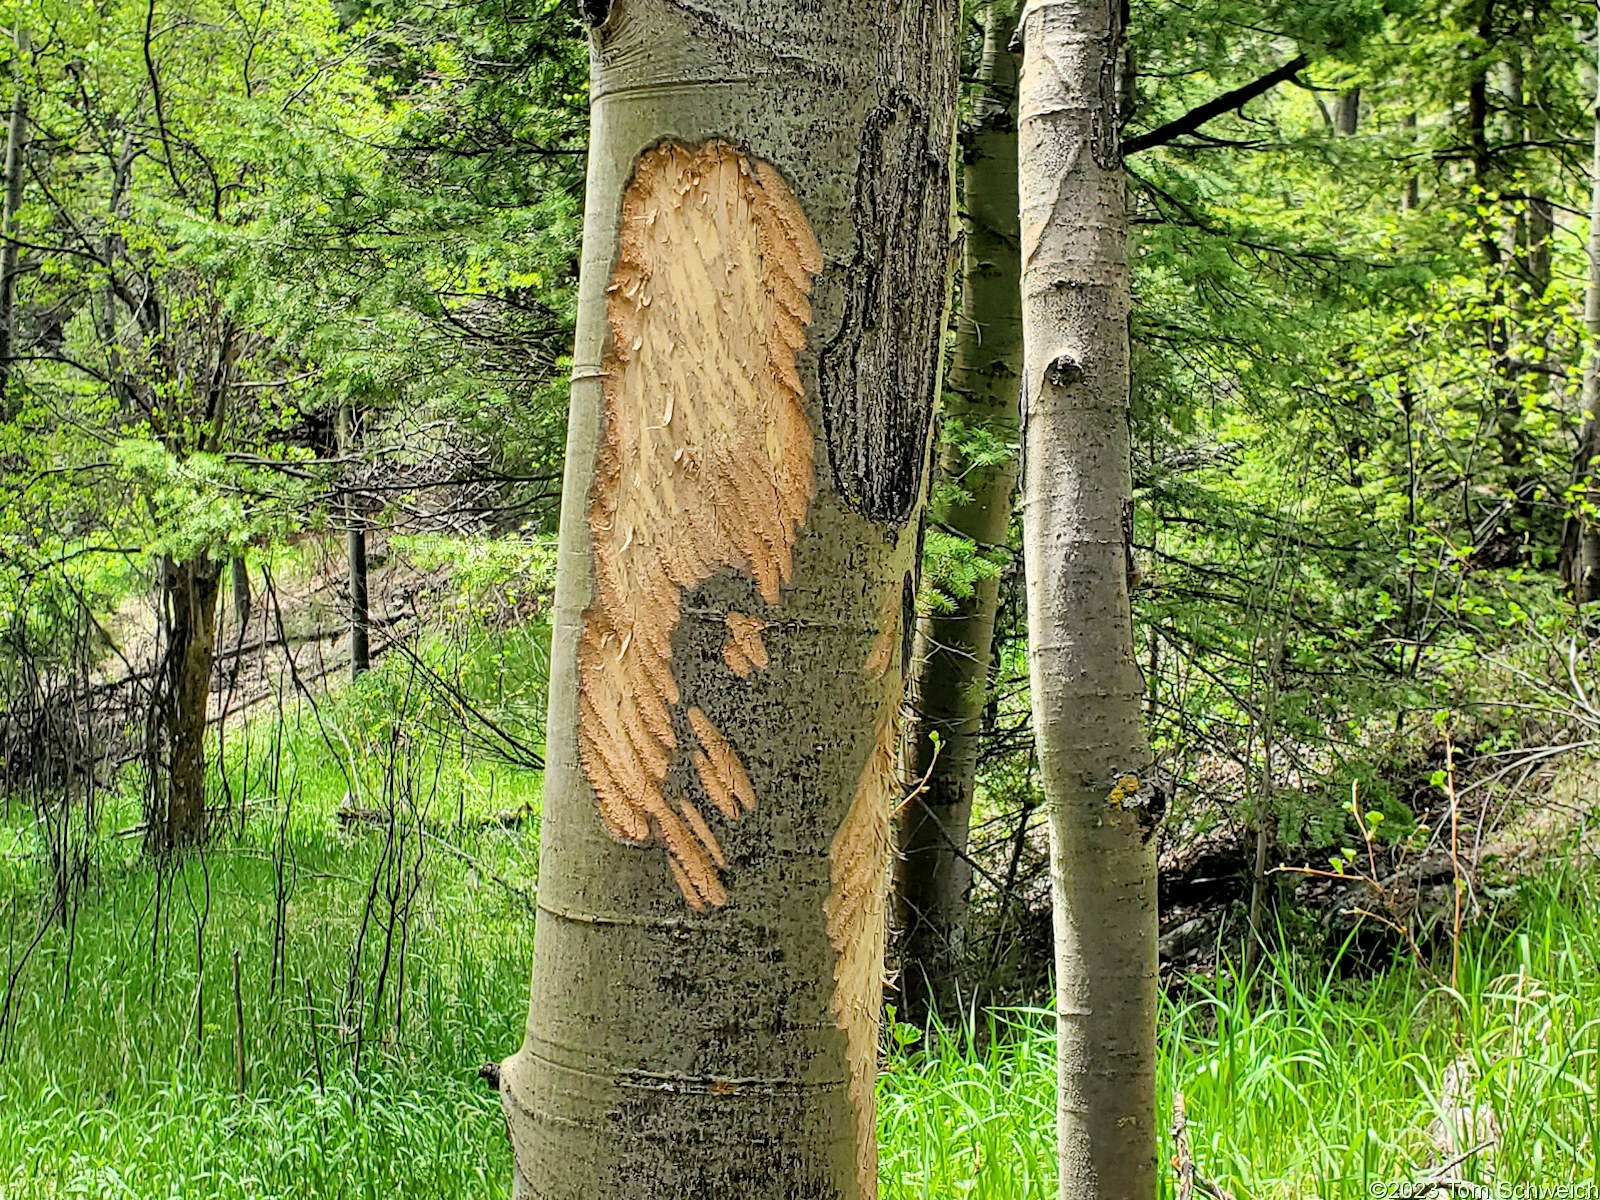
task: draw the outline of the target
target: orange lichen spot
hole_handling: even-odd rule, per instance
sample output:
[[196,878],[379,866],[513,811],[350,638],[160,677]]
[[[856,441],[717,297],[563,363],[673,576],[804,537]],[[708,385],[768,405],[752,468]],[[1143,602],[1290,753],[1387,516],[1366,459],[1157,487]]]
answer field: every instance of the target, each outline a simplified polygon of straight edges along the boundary
[[1138,795],[1141,783],[1137,775],[1125,774],[1118,779],[1108,796],[1108,803],[1114,808],[1121,809],[1126,801]]
[[863,1200],[874,1200],[877,1194],[877,1170],[875,1090],[890,877],[891,821],[899,788],[897,774],[898,702],[885,704],[879,715],[869,756],[859,778],[852,804],[831,846],[831,892],[824,906],[827,933],[838,956],[830,1010],[837,1026],[845,1033],[850,1076],[849,1093],[856,1111],[859,1185]]
[[[715,139],[696,147],[667,142],[641,155],[623,197],[617,263],[606,292],[609,333],[601,366],[604,426],[587,513],[593,544],[595,598],[584,614],[577,657],[580,693],[578,751],[605,827],[619,841],[665,846],[674,878],[690,904],[700,910],[727,902],[719,874],[726,859],[707,821],[687,799],[665,794],[677,747],[671,713],[681,698],[672,665],[672,635],[680,620],[684,594],[724,568],[747,574],[764,602],[775,605],[792,572],[792,552],[815,489],[814,436],[795,359],[811,320],[810,286],[823,261],[805,214],[779,173]],[[747,771],[726,739],[697,708],[688,717],[700,746],[692,757],[706,792],[723,817],[733,820],[756,803]],[[726,663],[742,678],[768,665],[760,620],[734,613],[727,618]]]
[[722,1097],[734,1095],[740,1091],[740,1085],[737,1081],[729,1080],[714,1080],[711,1084],[709,1089],[712,1095]]

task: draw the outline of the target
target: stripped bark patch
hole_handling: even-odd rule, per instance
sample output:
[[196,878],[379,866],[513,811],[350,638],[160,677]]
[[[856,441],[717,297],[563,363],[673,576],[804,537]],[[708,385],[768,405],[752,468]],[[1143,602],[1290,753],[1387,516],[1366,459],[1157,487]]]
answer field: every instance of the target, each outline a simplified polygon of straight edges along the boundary
[[726,740],[698,707],[689,709],[688,720],[702,748],[695,750],[694,762],[703,786],[720,811],[731,820],[737,820],[744,812],[754,808],[756,801],[753,786],[739,757]]
[[[803,211],[778,172],[716,139],[695,148],[668,142],[642,155],[623,197],[618,261],[606,292],[610,335],[602,362],[604,429],[587,513],[593,544],[595,599],[585,613],[579,645],[579,754],[607,831],[621,842],[664,845],[676,881],[691,906],[701,910],[727,902],[720,876],[725,857],[703,815],[683,797],[666,795],[665,783],[679,747],[672,714],[680,699],[670,648],[686,592],[726,569],[748,575],[763,603],[776,604],[792,570],[792,552],[815,488],[813,433],[795,360],[811,320],[809,293],[822,256]],[[696,708],[686,716],[698,743],[692,758],[712,803],[730,821],[755,804],[754,790],[736,751],[708,716]],[[728,666],[743,678],[768,663],[758,618],[730,614]]]
[[768,657],[761,635],[765,628],[765,622],[756,617],[737,613],[731,613],[726,616],[727,637],[723,652],[724,661],[733,672],[742,678],[747,677],[755,670],[764,670],[768,665]]
[[[830,1010],[837,1027],[845,1033],[850,1078],[849,1094],[856,1113],[859,1186],[863,1200],[876,1200],[878,1167],[875,1092],[890,879],[891,821],[897,795],[898,694],[885,701],[879,714],[870,751],[849,810],[831,846],[831,892],[823,907],[829,939],[838,956]],[[881,631],[892,646],[894,629],[887,625]],[[893,623],[898,626],[898,588]],[[862,673],[870,675],[873,669],[869,661]]]

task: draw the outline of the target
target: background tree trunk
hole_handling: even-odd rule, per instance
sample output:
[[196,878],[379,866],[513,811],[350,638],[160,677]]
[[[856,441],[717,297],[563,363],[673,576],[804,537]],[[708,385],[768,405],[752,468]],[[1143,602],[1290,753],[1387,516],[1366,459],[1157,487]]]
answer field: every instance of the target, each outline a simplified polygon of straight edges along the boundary
[[[344,513],[347,529],[347,582],[349,605],[350,678],[353,682],[370,668],[370,623],[366,535],[359,510],[353,496],[347,495],[344,505]],[[339,411],[339,438],[341,454],[349,455],[356,442],[356,420],[353,405],[345,405]]]
[[1060,1194],[1064,1200],[1149,1200],[1157,1194],[1155,1106],[1157,931],[1153,788],[1143,779],[1149,755],[1141,724],[1142,681],[1134,658],[1129,595],[1132,517],[1129,429],[1129,284],[1126,195],[1110,81],[1118,77],[1121,7],[1110,0],[1030,0],[1023,14],[1024,56],[1018,96],[1025,366],[1024,541],[1028,583],[1032,708],[1051,830],[1058,1008]]
[[[1401,206],[1402,212],[1413,212],[1420,206],[1420,195],[1419,178],[1413,170],[1406,177],[1403,188]],[[1403,117],[1402,124],[1412,141],[1416,141],[1418,121],[1416,111],[1410,111]]]
[[[1582,382],[1583,421],[1574,466],[1574,479],[1578,487],[1578,502],[1586,509],[1569,519],[1564,544],[1564,574],[1571,583],[1575,602],[1583,606],[1600,597],[1600,521],[1592,511],[1600,501],[1590,475],[1600,446],[1600,68],[1597,67],[1589,240],[1589,271],[1585,297],[1586,340]],[[1600,57],[1600,21],[1597,21],[1596,52]]]
[[[934,500],[933,516],[943,527],[984,547],[1005,546],[1016,480],[1016,460],[986,461],[981,451],[1014,444],[1018,433],[1018,382],[1021,364],[1020,260],[1018,246],[1015,58],[1008,46],[1016,24],[1015,3],[990,5],[973,118],[962,138],[966,227],[961,308],[945,401],[945,419],[963,428],[945,443],[937,472],[960,495],[947,501]],[[999,578],[979,580],[970,596],[955,598],[952,609],[920,621],[913,655],[912,726],[909,732],[908,777],[927,784],[905,811],[898,833],[896,924],[899,931],[900,1001],[904,1020],[923,1021],[931,1009],[949,1016],[960,1007],[958,974],[963,960],[963,934],[972,874],[966,857],[982,720],[987,694],[999,589]],[[973,433],[984,434],[978,455],[971,452]]]
[[[1528,314],[1528,285],[1533,279],[1528,215],[1518,209],[1513,215],[1504,259],[1513,266],[1509,314],[1503,319],[1498,344],[1505,361],[1498,368],[1503,378],[1499,388],[1502,398],[1497,424],[1502,463],[1511,473],[1509,483],[1516,500],[1512,508],[1517,520],[1508,522],[1509,531],[1526,537],[1532,513],[1532,493],[1538,481],[1525,475],[1525,462],[1527,451],[1521,394],[1517,382],[1516,345]],[[1521,46],[1510,44],[1500,68],[1499,87],[1503,109],[1499,128],[1506,146],[1517,147],[1527,136],[1523,116],[1525,97],[1525,77]],[[1508,155],[1507,173],[1516,179],[1518,155],[1513,149]]]
[[247,563],[244,557],[236,556],[231,559],[231,586],[235,619],[241,630],[248,625],[252,609],[252,596]]
[[204,841],[206,830],[206,765],[204,747],[214,651],[215,623],[221,572],[219,564],[202,558],[183,563],[164,561],[161,620],[167,640],[151,719],[157,723],[157,736],[146,741],[155,752],[147,766],[151,800],[146,839],[154,852],[188,849]]
[[0,418],[8,419],[16,410],[11,398],[11,380],[16,337],[15,320],[15,288],[19,265],[19,248],[15,240],[23,192],[24,162],[28,138],[28,108],[22,64],[30,45],[29,32],[24,29],[17,32],[13,92],[5,152],[3,210],[0,214],[0,228],[6,237],[0,244]]
[[1335,131],[1342,136],[1353,136],[1357,133],[1359,126],[1361,91],[1358,86],[1341,93],[1338,99],[1335,115]]
[[347,556],[350,611],[350,675],[352,682],[370,668],[370,628],[368,586],[367,550],[365,530],[353,523],[360,518],[352,517],[352,523],[347,533]]
[[555,618],[535,963],[525,1043],[501,1070],[502,1098],[516,1157],[514,1196],[544,1200],[772,1200],[777,1197],[853,1200],[877,1191],[874,1100],[897,738],[947,279],[956,14],[952,0],[927,5],[621,0],[592,3],[592,134]]

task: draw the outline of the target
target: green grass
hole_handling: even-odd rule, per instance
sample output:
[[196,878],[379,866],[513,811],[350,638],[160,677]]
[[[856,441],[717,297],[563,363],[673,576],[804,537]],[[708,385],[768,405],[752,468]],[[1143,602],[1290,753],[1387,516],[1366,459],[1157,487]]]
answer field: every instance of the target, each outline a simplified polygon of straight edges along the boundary
[[[42,833],[19,803],[0,827],[0,925],[6,929],[5,974],[20,971],[9,1044],[0,1065],[0,1200],[77,1196],[182,1197],[489,1196],[503,1193],[506,1149],[494,1095],[476,1078],[476,1067],[516,1046],[526,1004],[541,776],[454,740],[449,704],[420,685],[411,664],[397,656],[316,706],[292,702],[231,735],[225,772],[213,771],[213,794],[233,798],[210,848],[161,880],[140,847],[137,772],[100,801],[92,876],[65,924],[40,920],[49,876]],[[527,677],[544,669],[536,642],[507,637],[497,671],[480,679],[452,672],[475,702],[511,723]],[[237,1088],[233,955],[238,953],[247,1067],[244,1093]],[[443,670],[451,646],[435,641],[426,660]],[[362,809],[362,819],[340,822],[339,807]]]
[[[494,1096],[474,1077],[479,1062],[500,1058],[519,1041],[531,952],[537,822],[505,828],[495,814],[539,807],[539,777],[430,734],[398,659],[368,680],[312,711],[300,705],[254,725],[229,755],[228,788],[249,801],[249,819],[161,884],[127,828],[138,820],[132,790],[102,808],[92,877],[67,927],[48,924],[21,977],[12,1037],[0,1069],[0,1199],[71,1197],[503,1197],[509,1158]],[[1599,1172],[1600,884],[1573,870],[1525,885],[1465,940],[1459,991],[1442,988],[1406,960],[1369,979],[1343,982],[1339,968],[1281,955],[1253,986],[1196,984],[1164,1010],[1160,1082],[1163,1123],[1174,1089],[1185,1092],[1200,1170],[1241,1197],[1356,1197],[1427,1170],[1427,1128],[1445,1066],[1466,1057],[1505,1132],[1493,1166],[1500,1181],[1594,1180]],[[891,1052],[880,1090],[884,1200],[1042,1200],[1053,1195],[1053,1051],[1046,1012],[1001,1013],[993,1037],[943,1036],[930,1051],[909,1036]],[[0,922],[9,932],[8,974],[36,930],[45,871],[39,834],[19,805],[0,829]],[[238,952],[248,1070],[242,1095],[236,1084],[232,970]],[[391,839],[383,822],[335,820],[347,791],[361,808],[396,809],[405,838]],[[408,913],[402,978],[398,939],[383,953],[391,902]],[[383,885],[362,929],[372,878]]]
[[[1185,1094],[1192,1145],[1202,1174],[1243,1197],[1367,1198],[1375,1185],[1416,1180],[1430,1169],[1428,1134],[1446,1067],[1464,1058],[1476,1082],[1476,1104],[1492,1106],[1502,1133],[1491,1163],[1481,1156],[1462,1165],[1464,1179],[1487,1183],[1600,1181],[1600,919],[1600,888],[1592,875],[1562,872],[1523,885],[1490,920],[1464,937],[1459,988],[1435,982],[1407,960],[1371,978],[1342,983],[1338,968],[1281,956],[1268,964],[1253,989],[1231,979],[1211,988],[1195,983],[1188,999],[1163,1005],[1159,1090],[1163,1126],[1175,1091]],[[971,1036],[945,1037],[933,1052],[896,1054],[883,1081],[882,1138],[885,1200],[961,1196],[984,1200],[1053,1196],[1053,1062],[1048,1013],[1003,1014],[998,1033],[976,1054]],[[1172,1153],[1163,1128],[1162,1161]]]
[[[423,860],[426,881],[409,920],[403,982],[393,945],[383,996],[378,995],[385,901],[368,924],[357,989],[347,988],[369,877],[380,857],[381,832],[300,829],[293,846],[293,892],[284,915],[283,967],[273,981],[275,868],[268,848],[247,841],[215,850],[171,880],[161,934],[152,938],[152,879],[143,870],[110,871],[74,914],[71,981],[66,973],[68,930],[52,930],[30,964],[11,1047],[0,1071],[0,1196],[326,1196],[495,1194],[503,1147],[492,1095],[473,1077],[476,1065],[516,1044],[532,947],[532,917],[509,891],[478,881],[458,858]],[[248,1072],[245,1093],[237,1095],[231,956],[239,952]],[[481,850],[487,834],[457,839]]]

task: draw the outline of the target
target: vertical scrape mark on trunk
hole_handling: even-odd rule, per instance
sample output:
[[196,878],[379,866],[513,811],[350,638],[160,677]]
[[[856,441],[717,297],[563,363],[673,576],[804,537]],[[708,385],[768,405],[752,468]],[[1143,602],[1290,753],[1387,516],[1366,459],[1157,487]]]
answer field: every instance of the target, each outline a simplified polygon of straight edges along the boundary
[[[815,489],[812,430],[795,361],[812,318],[808,295],[822,255],[801,207],[778,172],[715,139],[696,147],[667,142],[640,156],[622,202],[619,258],[607,291],[609,335],[602,362],[604,429],[587,514],[593,542],[595,598],[584,615],[579,647],[579,754],[607,831],[623,843],[664,845],[675,880],[691,906],[702,911],[728,900],[720,875],[726,859],[706,820],[687,797],[666,795],[665,783],[679,747],[673,712],[681,697],[673,671],[671,639],[681,617],[683,594],[724,569],[748,575],[763,603],[775,605],[792,572],[792,551]],[[698,707],[686,714],[698,774],[712,803],[730,821],[755,805],[754,791],[738,753]],[[725,660],[741,677],[767,665],[759,619],[731,613],[727,625],[737,653]]]
[[[859,1185],[862,1200],[876,1200],[878,1167],[875,1094],[890,876],[891,826],[898,784],[899,695],[897,690],[884,698],[878,715],[870,751],[849,810],[831,846],[831,890],[823,908],[829,940],[838,955],[830,1010],[838,1028],[845,1033],[850,1076],[849,1093],[856,1113]],[[891,587],[883,621],[861,673],[869,679],[882,679],[886,668],[875,660],[890,660],[899,640],[901,588]]]
[[824,909],[829,938],[838,956],[830,1010],[838,1027],[845,1033],[850,1074],[849,1092],[857,1117],[858,1170],[862,1200],[874,1200],[877,1194],[877,1171],[875,1090],[887,921],[892,811],[896,789],[897,705],[888,704],[880,715],[872,748],[848,814],[830,849],[832,888]]
[[886,591],[879,622],[878,632],[869,650],[868,656],[862,668],[862,674],[870,681],[875,682],[882,679],[895,659],[895,652],[900,649],[900,632],[902,624],[902,592],[898,587]]

